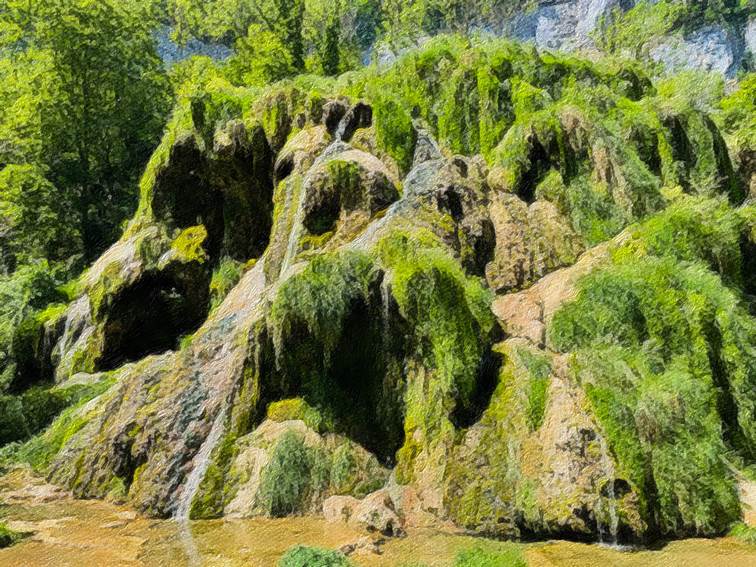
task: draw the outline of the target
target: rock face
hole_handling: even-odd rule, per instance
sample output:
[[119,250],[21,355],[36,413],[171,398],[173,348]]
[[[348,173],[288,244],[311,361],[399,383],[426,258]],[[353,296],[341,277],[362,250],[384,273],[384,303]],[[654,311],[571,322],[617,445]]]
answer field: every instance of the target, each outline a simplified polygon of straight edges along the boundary
[[756,55],[756,17],[751,17],[748,22],[744,36],[746,51],[750,53],[752,57]]
[[678,72],[682,70],[693,69],[718,73],[729,78],[734,77],[739,69],[744,53],[744,45],[743,38],[738,37],[733,31],[720,26],[706,26],[684,37],[671,37],[663,40],[657,45],[650,49],[650,55],[651,59],[662,64],[668,72]]
[[[553,59],[507,45],[472,49],[448,43],[404,59],[394,70],[366,71],[345,97],[337,85],[327,94],[282,84],[260,93],[212,83],[206,93],[181,101],[163,143],[144,174],[139,211],[124,235],[81,279],[79,296],[49,331],[55,372],[61,381],[102,370],[113,385],[100,396],[65,413],[41,438],[47,473],[78,496],[126,499],[146,515],[201,518],[319,514],[385,535],[399,536],[408,525],[450,525],[507,538],[529,535],[640,541],[663,535],[717,534],[740,512],[725,500],[735,481],[713,465],[722,506],[695,492],[699,478],[680,478],[668,461],[669,449],[653,427],[705,431],[713,453],[724,452],[723,429],[741,451],[753,450],[747,394],[754,381],[749,350],[728,344],[726,363],[695,357],[704,394],[731,390],[738,417],[714,403],[687,403],[687,390],[664,407],[714,408],[705,420],[683,410],[662,424],[648,424],[645,400],[617,416],[607,409],[600,368],[583,362],[582,326],[554,328],[556,316],[582,296],[584,278],[622,260],[654,258],[684,241],[683,261],[722,271],[698,297],[717,289],[717,304],[689,303],[702,320],[688,331],[714,354],[717,328],[723,341],[748,341],[750,329],[723,282],[749,281],[751,274],[730,272],[752,232],[752,217],[727,205],[744,199],[715,124],[697,110],[661,105],[646,78],[624,68],[612,72],[566,61],[556,74]],[[663,353],[684,343],[657,336],[651,346],[654,368],[627,386],[628,400],[640,400],[683,359]],[[245,263],[240,281],[210,309],[210,286],[224,257]],[[619,320],[637,321],[638,336],[655,332],[640,303]],[[696,248],[699,232],[725,240],[715,257]],[[729,215],[724,236],[704,224],[718,215]],[[615,356],[635,350],[628,337],[618,332]],[[672,481],[688,500],[679,507],[668,489]],[[450,91],[459,103],[443,110],[434,101],[450,100]],[[674,225],[674,237],[652,231]],[[460,156],[451,147],[472,149]]]
[[[610,24],[615,13],[628,11],[639,3],[635,0],[544,0],[536,3],[535,8],[519,13],[504,26],[504,33],[519,40],[532,41],[540,50],[548,50],[596,52],[595,36],[602,34],[602,27]],[[720,25],[708,25],[700,27],[685,35],[675,33],[671,35],[652,38],[652,45],[647,46],[651,60],[661,63],[668,72],[676,72],[691,69],[716,72],[728,78],[734,78],[749,53],[754,53],[754,23],[752,17],[741,30]]]

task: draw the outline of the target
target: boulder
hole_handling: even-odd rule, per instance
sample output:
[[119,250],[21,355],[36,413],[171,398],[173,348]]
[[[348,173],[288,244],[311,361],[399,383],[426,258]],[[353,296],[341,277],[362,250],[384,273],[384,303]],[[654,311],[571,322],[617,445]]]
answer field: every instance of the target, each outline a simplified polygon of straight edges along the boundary
[[379,533],[385,536],[398,537],[404,535],[404,521],[397,511],[391,495],[386,489],[381,489],[366,496],[361,500],[348,496],[334,496],[327,499],[323,505],[323,514],[327,522],[336,523],[344,523],[371,532]]

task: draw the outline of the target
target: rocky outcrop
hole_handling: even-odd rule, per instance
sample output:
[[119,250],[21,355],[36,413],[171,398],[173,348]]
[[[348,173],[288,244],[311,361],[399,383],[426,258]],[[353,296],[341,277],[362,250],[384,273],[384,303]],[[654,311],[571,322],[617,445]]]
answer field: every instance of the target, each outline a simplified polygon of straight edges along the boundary
[[[205,94],[183,101],[142,182],[140,210],[123,236],[80,281],[80,293],[51,332],[59,335],[53,360],[60,378],[108,369],[109,390],[62,416],[38,442],[45,443],[49,476],[80,496],[124,499],[151,516],[222,517],[322,514],[384,535],[399,535],[408,525],[451,525],[479,533],[506,537],[561,535],[580,539],[643,540],[678,533],[712,534],[726,527],[736,510],[726,502],[720,509],[697,493],[694,477],[679,479],[656,428],[704,430],[714,456],[725,449],[721,423],[730,431],[751,412],[742,394],[750,383],[748,349],[726,348],[727,364],[717,362],[714,328],[724,328],[721,340],[747,337],[747,325],[726,326],[725,308],[733,299],[720,280],[701,292],[715,290],[717,303],[701,309],[701,325],[678,326],[709,345],[713,362],[697,357],[702,396],[713,395],[713,372],[734,396],[740,419],[710,403],[667,404],[692,410],[649,421],[647,405],[659,404],[653,386],[660,377],[643,367],[628,389],[627,409],[613,398],[621,423],[605,408],[614,386],[593,358],[585,362],[582,319],[572,323],[568,341],[552,331],[556,315],[579,298],[584,276],[627,257],[642,260],[684,243],[685,263],[698,261],[699,228],[709,215],[737,215],[724,223],[728,237],[705,226],[726,243],[703,257],[711,270],[739,263],[741,236],[746,233],[747,213],[732,213],[742,194],[714,122],[693,108],[672,111],[648,89],[648,80],[625,69],[610,72],[512,47],[432,47],[390,71],[371,71],[350,90],[351,99],[339,93],[305,92],[287,82],[260,94],[213,83]],[[207,295],[218,263],[227,256],[243,264],[241,279],[212,310]],[[709,203],[703,212],[653,217],[672,203]],[[674,236],[627,228],[647,217],[660,226],[675,226]],[[424,102],[449,100],[449,89],[461,93],[464,112]],[[623,343],[610,353],[638,361],[647,351]],[[669,499],[669,482],[679,482],[688,501],[685,510]],[[465,80],[445,84],[449,67],[463,67]],[[732,479],[717,472],[716,489],[726,495]],[[667,346],[661,333],[648,351],[663,353]],[[705,519],[697,524],[686,513],[695,507]],[[722,271],[722,281],[735,282],[741,275]],[[693,408],[714,408],[704,421]],[[653,367],[668,371],[661,353]]]
[[692,69],[709,72],[714,72],[729,78],[734,77],[741,67],[741,62],[744,56],[744,38],[739,37],[734,31],[721,26],[705,26],[683,37],[676,36],[660,39],[657,44],[648,51],[652,60],[663,65],[666,71],[671,73]]
[[367,531],[395,537],[401,536],[404,532],[403,521],[398,514],[395,503],[387,490],[383,489],[372,493],[360,500],[350,496],[334,496],[326,500],[323,505],[323,515],[328,522],[335,523],[343,522]]
[[[504,33],[519,40],[533,42],[539,49],[557,51],[597,53],[596,39],[603,33],[604,28],[612,24],[615,14],[628,11],[639,3],[635,0],[544,0],[536,3],[535,8],[522,11],[505,24]],[[667,72],[677,72],[685,70],[711,71],[733,79],[754,49],[753,18],[742,28],[719,24],[701,26],[686,33],[679,30],[673,31],[668,35],[653,37],[650,44],[646,46],[651,60],[660,63]]]
[[635,0],[548,0],[538,2],[536,8],[517,15],[509,25],[509,33],[519,40],[534,40],[537,46],[542,49],[572,51],[594,47],[592,35],[603,22],[610,21],[614,10],[627,10],[635,5]]

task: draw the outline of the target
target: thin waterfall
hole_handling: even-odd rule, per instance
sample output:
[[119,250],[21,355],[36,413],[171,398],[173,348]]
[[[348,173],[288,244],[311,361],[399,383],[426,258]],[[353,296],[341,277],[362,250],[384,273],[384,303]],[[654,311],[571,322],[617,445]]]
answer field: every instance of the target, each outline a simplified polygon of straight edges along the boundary
[[[597,505],[596,517],[597,527],[599,534],[599,543],[603,543],[611,546],[617,546],[617,539],[619,522],[616,503],[615,482],[615,471],[614,464],[610,456],[606,442],[603,436],[599,436],[599,440],[601,453],[601,465],[603,469],[604,476],[607,480],[603,487],[599,487]],[[605,516],[608,516],[608,525],[604,526],[603,521]],[[604,533],[604,527],[608,528],[608,534]],[[606,511],[604,508],[604,501],[606,501]],[[605,488],[606,495],[602,494]],[[605,540],[605,536],[608,536],[608,541]]]
[[390,311],[391,307],[391,279],[388,273],[383,278],[380,288],[382,308],[382,341],[385,349],[387,348],[390,342],[390,319],[391,315]]
[[[285,255],[282,264],[280,273],[283,274],[287,271],[296,255],[298,246],[302,235],[304,215],[304,206],[307,194],[307,175],[301,184],[299,198],[291,227]],[[342,145],[346,146],[342,140],[348,124],[348,112],[341,120],[334,134],[334,138],[329,145],[315,161],[310,168],[311,172],[319,164],[329,159],[336,153],[335,149]]]
[[174,513],[174,519],[185,522],[189,520],[192,502],[198,490],[211,462],[211,454],[223,435],[225,419],[228,407],[224,407],[219,413],[214,422],[211,430],[194,459],[194,466],[186,481],[183,491],[179,499],[177,507]]

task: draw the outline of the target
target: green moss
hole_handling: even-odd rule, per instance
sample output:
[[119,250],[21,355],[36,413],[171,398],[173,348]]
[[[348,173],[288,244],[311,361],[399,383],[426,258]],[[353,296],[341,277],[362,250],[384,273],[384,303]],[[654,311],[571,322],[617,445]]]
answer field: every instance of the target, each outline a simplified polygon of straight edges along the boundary
[[547,394],[551,373],[551,365],[547,357],[534,354],[530,351],[526,349],[518,349],[518,355],[523,362],[528,371],[530,377],[528,387],[526,413],[528,423],[532,431],[537,430],[543,423],[547,401]]
[[551,97],[547,91],[543,89],[537,88],[525,81],[518,79],[512,79],[511,84],[512,95],[511,95],[514,111],[517,116],[525,116],[545,109],[552,101]]
[[270,323],[273,330],[277,353],[280,356],[285,336],[290,333],[294,325],[303,322],[312,335],[324,346],[326,358],[333,351],[340,337],[345,318],[348,314],[350,305],[357,299],[367,297],[369,284],[374,275],[373,264],[367,255],[350,252],[336,255],[324,255],[313,259],[303,271],[288,280],[280,287],[270,311]]
[[[534,531],[541,529],[540,512],[533,500],[533,488],[523,474],[520,449],[523,439],[531,430],[527,410],[533,377],[523,359],[528,359],[535,368],[541,367],[541,352],[533,347],[516,346],[504,343],[493,348],[503,359],[498,381],[487,408],[477,423],[482,434],[475,451],[452,455],[448,460],[446,495],[450,516],[460,526],[494,537],[516,537],[520,535],[515,516],[522,511],[528,526]],[[487,463],[482,469],[481,463]]]
[[410,377],[405,395],[405,444],[398,453],[398,475],[404,482],[411,479],[416,460],[423,452],[435,447],[449,446],[454,435],[451,414],[461,416],[474,411],[478,366],[486,347],[486,340],[494,324],[490,309],[491,295],[477,280],[466,275],[457,261],[448,254],[432,235],[419,232],[413,235],[395,232],[379,242],[376,251],[380,262],[390,274],[391,293],[411,330],[408,371]]
[[410,115],[399,101],[387,93],[377,94],[371,101],[373,105],[376,137],[376,142],[379,149],[394,159],[403,172],[409,171],[412,163],[416,141],[416,133]]
[[429,366],[440,370],[443,387],[456,394],[458,403],[464,406],[470,405],[475,385],[475,371],[482,352],[480,341],[492,328],[494,323],[490,308],[492,297],[479,280],[467,276],[458,263],[431,236],[413,235],[396,232],[380,242],[377,248],[378,260],[391,272],[391,291],[402,313],[414,328],[416,352]]
[[317,409],[312,407],[303,398],[294,398],[270,403],[267,410],[267,418],[279,422],[291,420],[302,420],[309,427],[315,431],[322,432],[326,424],[323,417]]
[[288,550],[277,563],[278,567],[350,567],[352,564],[345,555],[338,551],[334,551],[317,548],[298,545]]
[[90,302],[93,317],[96,318],[108,307],[112,296],[124,283],[124,279],[121,270],[121,266],[118,262],[114,262],[105,267],[100,277],[87,292]]
[[739,514],[733,479],[721,459],[729,447],[753,456],[756,438],[753,423],[756,410],[750,394],[756,386],[756,354],[750,346],[756,338],[756,322],[740,302],[738,293],[725,287],[722,280],[701,264],[702,260],[739,282],[739,236],[744,230],[742,218],[722,203],[688,199],[632,231],[635,238],[614,250],[612,264],[581,279],[578,300],[561,307],[549,327],[550,342],[563,352],[573,351],[578,375],[623,470],[642,493],[661,533],[713,534],[720,531]]
[[211,310],[216,309],[223,301],[228,294],[239,282],[243,274],[243,264],[225,256],[220,262],[218,266],[213,272],[210,284]]
[[222,517],[225,505],[227,501],[226,497],[227,473],[229,465],[237,455],[236,435],[232,433],[226,435],[216,447],[211,456],[211,462],[207,469],[197,494],[191,504],[189,515],[191,519],[208,519]]
[[722,111],[721,120],[724,130],[728,135],[732,146],[739,150],[756,149],[756,72],[750,72],[740,79],[736,90],[720,100],[720,106]]
[[171,243],[171,247],[180,261],[185,263],[192,262],[204,263],[208,258],[207,254],[203,247],[207,239],[208,235],[207,230],[204,225],[199,225],[184,229]]

